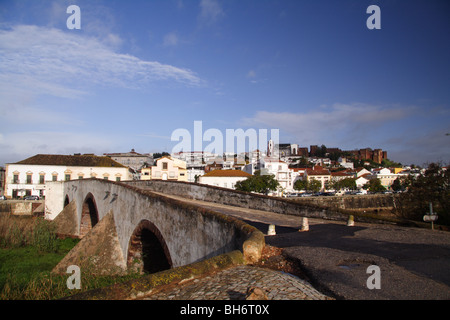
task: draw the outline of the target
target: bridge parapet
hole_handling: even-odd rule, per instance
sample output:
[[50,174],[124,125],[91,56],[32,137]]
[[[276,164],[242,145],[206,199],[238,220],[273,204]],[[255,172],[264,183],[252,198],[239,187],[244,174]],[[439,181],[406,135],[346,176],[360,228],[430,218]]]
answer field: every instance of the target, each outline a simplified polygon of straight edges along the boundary
[[228,205],[277,213],[293,215],[305,217],[347,221],[349,215],[342,210],[328,208],[313,204],[297,202],[291,199],[267,196],[259,194],[243,192],[230,189],[194,183],[174,181],[152,180],[147,181],[126,181],[125,184],[147,190],[180,196],[192,199],[207,201]]

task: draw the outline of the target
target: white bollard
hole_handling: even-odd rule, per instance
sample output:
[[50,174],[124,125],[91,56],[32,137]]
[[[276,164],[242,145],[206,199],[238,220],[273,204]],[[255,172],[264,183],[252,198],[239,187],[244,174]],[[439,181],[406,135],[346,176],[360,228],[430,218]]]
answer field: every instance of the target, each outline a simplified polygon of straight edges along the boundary
[[302,217],[301,229],[298,231],[309,231],[309,225],[308,218],[306,217]]
[[269,226],[267,235],[276,235],[275,227],[276,226],[272,224],[270,225]]
[[350,215],[347,222],[347,226],[354,226],[354,216],[352,215]]

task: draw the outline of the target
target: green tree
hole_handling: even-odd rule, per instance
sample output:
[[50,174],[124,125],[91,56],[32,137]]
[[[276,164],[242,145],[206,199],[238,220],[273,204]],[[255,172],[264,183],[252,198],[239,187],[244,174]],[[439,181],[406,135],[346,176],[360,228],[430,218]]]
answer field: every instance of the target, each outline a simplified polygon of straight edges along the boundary
[[400,178],[398,178],[394,180],[391,186],[392,190],[395,191],[399,191],[403,190],[403,187],[402,182]]
[[381,192],[386,190],[386,188],[381,184],[381,180],[377,178],[375,179],[370,179],[368,183],[366,184],[367,188],[370,192]]
[[319,181],[315,179],[311,179],[308,183],[308,191],[314,192],[318,192],[320,191],[322,187],[322,183]]
[[166,152],[161,152],[163,153],[153,153],[153,159],[155,160],[160,158],[164,156],[170,156],[170,154]]
[[438,223],[446,225],[450,225],[450,171],[442,169],[440,165],[432,162],[425,171],[416,177],[410,176],[404,180],[404,185],[408,186],[407,192],[402,193],[399,197],[398,213],[405,218],[422,221],[423,215],[429,212],[429,206],[431,202],[434,210],[438,215]]
[[388,159],[383,159],[381,163],[382,166],[385,167],[392,167],[401,168],[403,164],[395,162]]
[[261,175],[259,171],[252,176],[244,180],[237,182],[234,188],[239,191],[252,192],[267,194],[271,191],[276,191],[279,186],[279,182],[276,180],[274,175]]
[[325,145],[321,145],[321,147],[317,149],[316,154],[314,154],[318,157],[325,157],[327,153],[327,147]]
[[308,181],[307,180],[303,180],[299,179],[294,182],[294,186],[293,186],[295,190],[301,191],[303,190],[307,190],[308,185]]
[[344,190],[342,189],[355,190],[356,188],[356,179],[354,178],[347,178],[343,179],[332,182],[331,187],[335,189],[336,190]]
[[301,191],[302,190],[309,192],[319,192],[322,186],[321,182],[315,179],[310,179],[312,180],[297,180],[294,184],[294,189],[297,190]]

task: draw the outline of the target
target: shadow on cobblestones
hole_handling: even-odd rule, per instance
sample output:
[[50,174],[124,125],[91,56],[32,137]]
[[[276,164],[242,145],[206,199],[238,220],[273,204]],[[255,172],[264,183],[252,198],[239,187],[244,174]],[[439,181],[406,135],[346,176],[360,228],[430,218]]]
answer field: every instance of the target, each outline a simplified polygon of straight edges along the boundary
[[230,300],[245,300],[246,296],[244,293],[238,291],[232,290],[228,290],[227,293],[229,297]]

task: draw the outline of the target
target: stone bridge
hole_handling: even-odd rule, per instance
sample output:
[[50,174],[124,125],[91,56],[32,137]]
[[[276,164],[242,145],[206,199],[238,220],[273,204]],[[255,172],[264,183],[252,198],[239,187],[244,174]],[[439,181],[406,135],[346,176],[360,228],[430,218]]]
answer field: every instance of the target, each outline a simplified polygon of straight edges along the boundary
[[151,273],[194,263],[225,253],[237,250],[243,251],[243,259],[248,262],[258,259],[264,246],[264,235],[256,229],[235,218],[187,203],[166,197],[135,186],[98,179],[85,179],[65,182],[49,183],[46,199],[46,217],[55,221],[59,234],[82,238],[78,245],[65,257],[55,269],[56,272],[66,273],[67,266],[72,264],[89,268],[90,272],[102,274],[124,273],[131,268]]
[[[216,187],[184,182],[156,181],[139,181],[115,182],[98,179],[84,179],[70,181],[48,183],[45,204],[47,218],[55,221],[59,234],[83,238],[80,242],[63,260],[54,270],[58,272],[66,272],[67,266],[73,264],[89,268],[90,272],[104,274],[123,273],[131,269],[151,273],[187,265],[237,250],[241,252],[246,263],[258,260],[264,247],[264,233],[234,217],[251,210],[286,214],[292,216],[339,220],[346,220],[349,213],[296,202],[291,200],[247,193]],[[238,214],[230,214],[230,209],[221,211],[215,207],[201,206],[191,200],[200,200],[235,208]]]

